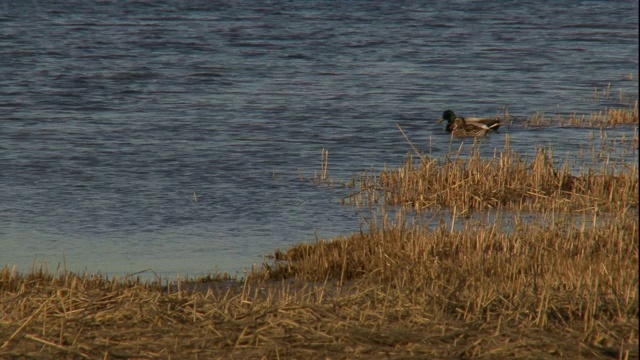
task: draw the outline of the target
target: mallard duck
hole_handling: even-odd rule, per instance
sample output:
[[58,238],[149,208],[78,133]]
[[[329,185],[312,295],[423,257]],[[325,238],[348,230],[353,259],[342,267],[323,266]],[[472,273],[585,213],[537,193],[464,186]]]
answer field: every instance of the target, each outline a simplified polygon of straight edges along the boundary
[[481,122],[467,122],[463,117],[457,117],[451,125],[450,130],[454,137],[478,137],[485,136],[487,132],[491,130],[491,128],[485,124]]
[[437,122],[439,123],[447,120],[447,124],[445,128],[447,132],[452,132],[453,126],[456,119],[462,119],[465,123],[470,124],[483,124],[491,130],[497,131],[501,124],[500,119],[496,118],[485,118],[473,117],[467,118],[456,116],[452,110],[447,110],[443,112],[442,118]]

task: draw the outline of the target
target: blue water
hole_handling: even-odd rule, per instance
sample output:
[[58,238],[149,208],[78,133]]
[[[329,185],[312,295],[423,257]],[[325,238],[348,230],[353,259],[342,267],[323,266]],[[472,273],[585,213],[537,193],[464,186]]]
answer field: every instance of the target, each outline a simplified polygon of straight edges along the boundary
[[[505,108],[520,119],[541,112],[550,116],[587,113],[626,104],[617,93],[638,99],[638,1],[539,1],[508,3],[500,1],[413,1],[324,2],[184,1],[4,1],[0,7],[0,265],[15,265],[20,272],[44,260],[52,268],[64,261],[69,270],[121,275],[150,268],[162,276],[196,275],[214,271],[238,272],[262,262],[262,254],[301,242],[347,234],[366,226],[367,212],[339,204],[349,190],[313,184],[311,180],[321,169],[321,150],[329,150],[329,177],[338,182],[387,165],[398,166],[411,149],[395,124],[400,124],[416,146],[438,158],[459,147],[435,122],[448,107],[465,116],[501,114]],[[507,134],[513,149],[531,155],[538,146],[552,146],[558,158],[570,158],[600,130],[552,127],[530,128],[517,121],[480,142],[485,155],[503,147]],[[608,139],[637,136],[637,127],[626,125],[607,130]],[[637,150],[612,155],[620,161],[637,161]],[[594,99],[594,88],[605,89],[611,85],[612,96]]]

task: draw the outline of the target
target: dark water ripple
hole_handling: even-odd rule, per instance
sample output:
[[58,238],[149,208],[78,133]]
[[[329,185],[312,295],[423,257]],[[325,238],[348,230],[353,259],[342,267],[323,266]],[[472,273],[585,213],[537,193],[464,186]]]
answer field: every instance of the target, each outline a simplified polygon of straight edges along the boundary
[[[451,144],[435,121],[446,107],[468,115],[493,115],[508,107],[512,115],[587,113],[625,104],[618,100],[617,90],[638,99],[638,2],[625,1],[527,1],[505,6],[503,2],[440,1],[425,3],[412,1],[330,2],[171,1],[163,2],[75,1],[58,2],[12,1],[0,3],[0,242],[0,264],[15,264],[24,270],[35,258],[57,263],[64,255],[70,268],[122,274],[150,267],[161,274],[198,273],[217,269],[235,271],[262,261],[259,255],[294,243],[358,231],[367,215],[338,204],[345,191],[314,186],[308,179],[320,170],[320,149],[329,149],[331,178],[346,180],[364,170],[380,169],[384,165],[397,166],[410,149],[396,127],[399,122],[419,148],[440,157],[461,144]],[[519,153],[530,154],[539,146],[552,146],[560,156],[569,158],[593,137],[597,129],[525,128],[516,122],[503,130]],[[487,156],[504,146],[504,134],[486,139],[480,145]],[[633,137],[638,128],[625,125],[608,131],[608,138]],[[593,100],[594,86],[604,90],[610,83],[615,94],[608,99]],[[637,160],[637,151],[613,154],[619,160]]]

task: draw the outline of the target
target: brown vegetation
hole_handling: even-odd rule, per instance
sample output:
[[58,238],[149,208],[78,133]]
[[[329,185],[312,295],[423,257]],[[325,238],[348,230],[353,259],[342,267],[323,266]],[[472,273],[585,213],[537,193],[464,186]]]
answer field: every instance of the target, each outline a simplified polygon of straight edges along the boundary
[[[432,326],[440,326],[441,321],[461,321],[469,325],[481,323],[500,334],[502,326],[518,331],[520,339],[535,342],[545,336],[565,331],[569,338],[547,343],[548,354],[589,357],[612,353],[622,356],[637,347],[638,279],[638,238],[637,213],[627,213],[617,217],[600,220],[592,214],[593,218],[546,218],[532,223],[516,218],[508,224],[497,222],[493,224],[467,222],[458,230],[452,225],[440,225],[434,230],[427,230],[417,219],[410,223],[401,218],[391,221],[385,218],[372,224],[372,230],[328,242],[302,244],[287,251],[280,262],[270,269],[270,276],[298,276],[313,281],[337,277],[342,283],[354,278],[378,292],[369,295],[370,301],[377,303],[380,312],[405,310],[407,326],[412,323],[412,318],[432,319]],[[520,352],[506,344],[503,349],[480,347],[477,354],[521,357],[542,357],[541,353]],[[489,342],[493,335],[486,331],[482,336]],[[562,349],[572,342],[573,350]]]
[[[156,358],[160,359],[205,358],[243,359],[356,358],[606,358],[623,359],[638,358],[638,165],[604,161],[598,170],[570,171],[567,162],[557,162],[551,149],[541,149],[530,160],[511,151],[508,146],[490,158],[481,158],[476,151],[465,157],[455,154],[445,161],[409,157],[403,166],[376,174],[364,174],[352,183],[354,194],[345,198],[345,203],[382,208],[370,219],[368,228],[348,236],[299,245],[285,251],[276,251],[264,267],[233,283],[225,274],[204,279],[221,286],[193,292],[194,287],[164,288],[158,283],[111,279],[97,275],[49,272],[41,268],[22,275],[6,267],[0,271],[0,358]],[[324,150],[321,183],[329,183]]]
[[361,177],[357,183],[358,191],[344,199],[345,203],[363,206],[382,202],[386,205],[400,205],[412,208],[418,212],[448,207],[462,214],[479,210],[503,208],[520,211],[579,211],[616,212],[638,206],[638,169],[636,164],[620,167],[606,161],[599,172],[590,170],[578,175],[572,174],[566,161],[562,167],[554,166],[553,150],[540,148],[534,158],[530,161],[511,150],[507,142],[506,149],[490,158],[481,158],[476,148],[467,158],[456,158],[443,162],[424,156],[417,163],[409,156],[404,166],[397,169],[386,169],[376,176],[368,175]]
[[638,124],[639,120],[638,109],[638,102],[636,99],[633,108],[611,108],[604,111],[597,112],[586,115],[572,114],[567,117],[560,116],[552,117],[547,117],[543,114],[537,113],[524,121],[523,124],[526,127],[541,126],[550,126],[556,124],[560,126],[567,127],[602,128],[614,127],[618,125],[629,124]]

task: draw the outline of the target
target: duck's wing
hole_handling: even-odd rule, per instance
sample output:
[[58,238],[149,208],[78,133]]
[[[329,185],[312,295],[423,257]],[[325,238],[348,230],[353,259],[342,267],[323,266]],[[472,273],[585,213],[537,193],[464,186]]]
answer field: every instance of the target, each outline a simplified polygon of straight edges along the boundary
[[473,125],[467,124],[463,127],[459,128],[455,128],[452,132],[453,136],[458,138],[469,137],[480,137],[485,136],[488,130],[488,129]]
[[475,121],[471,121],[467,120],[465,128],[466,129],[470,131],[480,129],[485,130],[489,130],[492,128],[483,122]]
[[481,122],[485,120],[487,118],[477,117],[468,117],[464,119],[467,121],[465,122]]
[[468,118],[466,119],[467,123],[480,123],[486,125],[489,129],[496,130],[500,127],[501,123],[500,119],[496,118],[489,118],[471,117],[473,118]]
[[488,118],[486,119],[485,119],[481,122],[483,123],[493,130],[497,130],[501,125],[501,120],[497,118]]

